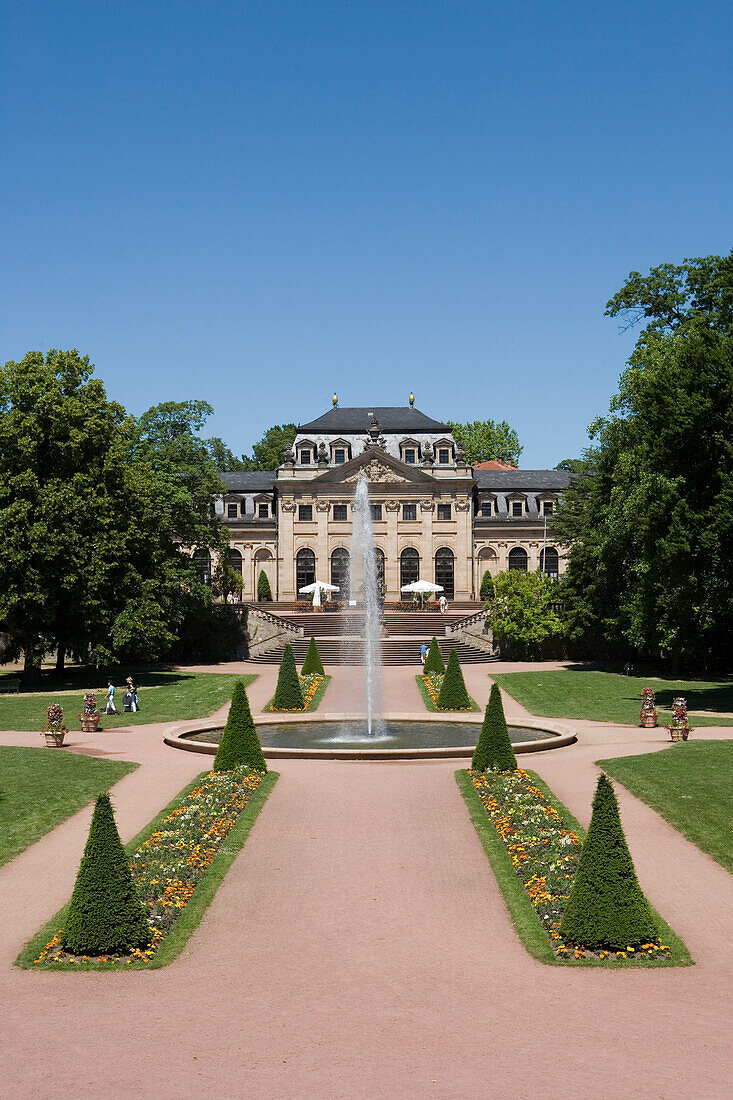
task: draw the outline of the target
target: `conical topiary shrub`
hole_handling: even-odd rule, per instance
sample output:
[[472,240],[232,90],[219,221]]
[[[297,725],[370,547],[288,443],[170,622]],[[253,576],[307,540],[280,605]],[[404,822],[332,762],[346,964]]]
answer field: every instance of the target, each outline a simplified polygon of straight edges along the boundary
[[494,586],[493,579],[490,572],[486,570],[483,575],[480,586],[479,596],[481,601],[486,601],[492,598],[494,594]]
[[451,649],[444,678],[438,697],[437,710],[471,710],[471,703],[455,649]]
[[281,662],[275,694],[272,704],[272,710],[302,710],[305,706],[298,676],[292,647],[288,644],[284,650]]
[[612,784],[605,775],[600,775],[594,799],[591,822],[559,930],[564,940],[593,949],[624,949],[655,941],[659,933],[649,905],[639,886],[620,820],[618,806]]
[[128,859],[120,840],[109,796],[105,793],[97,798],[88,838],[62,932],[61,942],[66,951],[76,955],[101,955],[126,952],[133,948],[144,948],[150,943],[152,936],[143,906],[133,882]]
[[482,771],[489,768],[501,771],[517,770],[517,762],[508,732],[500,690],[496,684],[492,684],[490,695],[477,745],[472,759],[472,769]]
[[251,711],[244,683],[240,680],[235,684],[228,716],[214,761],[213,771],[227,771],[241,765],[246,765],[255,770],[266,772],[267,767]]
[[431,641],[429,649],[423,668],[424,674],[432,673],[445,674],[445,665],[440,648],[434,636]]
[[306,657],[302,666],[302,675],[317,674],[322,676],[325,675],[323,666],[317,646],[315,638],[311,637]]
[[272,602],[272,595],[270,583],[267,575],[263,568],[261,569],[258,577],[257,588],[257,600],[261,602]]

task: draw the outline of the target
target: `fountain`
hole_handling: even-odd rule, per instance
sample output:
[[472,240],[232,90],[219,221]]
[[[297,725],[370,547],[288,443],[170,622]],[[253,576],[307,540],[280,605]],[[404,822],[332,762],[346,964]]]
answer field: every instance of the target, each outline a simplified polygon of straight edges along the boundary
[[353,632],[362,634],[364,649],[363,676],[363,708],[366,724],[366,734],[368,738],[378,738],[384,736],[383,713],[381,648],[382,620],[379,595],[376,558],[367,477],[363,472],[357,480],[353,508],[353,523],[350,558],[349,591],[363,607],[363,614],[353,617],[354,624],[359,624]]

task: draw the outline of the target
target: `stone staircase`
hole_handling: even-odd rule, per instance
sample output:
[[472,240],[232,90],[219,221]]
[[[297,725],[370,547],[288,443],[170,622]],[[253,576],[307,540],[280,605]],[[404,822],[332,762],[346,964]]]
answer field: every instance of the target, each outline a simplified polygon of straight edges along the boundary
[[[428,644],[433,636],[437,637],[445,659],[451,649],[455,649],[461,664],[485,662],[492,659],[490,655],[459,640],[444,636],[446,627],[465,617],[467,609],[462,608],[442,615],[437,611],[413,612],[385,611],[383,618],[385,633],[382,639],[382,661],[383,665],[420,664],[420,646],[424,640]],[[354,610],[338,613],[289,612],[279,608],[279,614],[303,629],[303,637],[294,639],[291,643],[296,661],[299,665],[305,657],[310,638],[315,636],[323,664],[356,665],[363,661],[363,646],[361,626],[363,612]],[[279,663],[284,648],[284,644],[265,653],[251,657],[253,661],[261,663]]]

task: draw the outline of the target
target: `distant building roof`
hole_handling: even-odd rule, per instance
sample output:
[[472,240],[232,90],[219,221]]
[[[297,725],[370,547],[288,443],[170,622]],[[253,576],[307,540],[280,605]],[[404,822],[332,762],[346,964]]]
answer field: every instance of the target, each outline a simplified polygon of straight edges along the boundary
[[381,430],[386,433],[415,433],[422,432],[451,434],[451,429],[447,424],[433,420],[414,407],[383,407],[372,406],[347,408],[334,407],[316,419],[299,427],[299,433],[352,434],[360,434],[368,431],[373,416],[376,416]]
[[503,491],[512,489],[534,491],[551,490],[561,490],[567,488],[573,476],[567,471],[547,470],[489,469],[474,468],[474,476],[479,488],[492,489]]
[[234,472],[222,472],[220,475],[227,489],[234,491],[256,492],[271,491],[276,477],[276,471],[236,471]]
[[474,465],[474,470],[511,470],[517,468],[511,465],[503,463],[497,460],[491,460]]

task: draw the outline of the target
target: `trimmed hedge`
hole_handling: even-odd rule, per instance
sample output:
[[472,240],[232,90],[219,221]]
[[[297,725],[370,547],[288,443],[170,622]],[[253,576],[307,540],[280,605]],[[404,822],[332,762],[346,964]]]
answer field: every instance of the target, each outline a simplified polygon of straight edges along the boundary
[[301,671],[301,675],[317,674],[322,676],[325,675],[324,669],[316,643],[315,638],[311,637],[305,660],[304,660]]
[[133,881],[128,860],[119,836],[109,796],[105,793],[97,798],[88,838],[61,936],[61,942],[65,950],[75,955],[102,955],[147,947],[152,938],[151,929]]
[[272,596],[271,588],[268,577],[264,569],[261,569],[258,577],[257,588],[257,600],[261,602],[272,602],[273,597]]
[[424,674],[433,673],[444,674],[446,670],[445,665],[439,645],[434,636],[431,641],[429,649],[423,668]]
[[480,586],[479,596],[481,601],[486,601],[492,598],[494,594],[494,583],[490,572],[486,570],[483,575]]
[[284,649],[278,676],[277,686],[272,704],[272,710],[304,710],[304,701],[292,648],[288,643]]
[[472,704],[466,688],[463,676],[455,649],[451,648],[445,674],[436,705],[438,710],[472,709]]
[[620,821],[618,805],[612,783],[605,775],[600,775],[593,803],[592,818],[559,930],[564,940],[590,948],[609,949],[635,947],[654,941],[659,933],[652,911],[639,885]]
[[227,719],[215,757],[212,771],[228,771],[240,765],[246,765],[255,770],[266,772],[267,766],[253,719],[244,683],[240,679],[235,686]]
[[499,686],[493,683],[478,741],[472,762],[472,769],[483,772],[488,768],[501,771],[517,770],[517,762],[509,735]]

